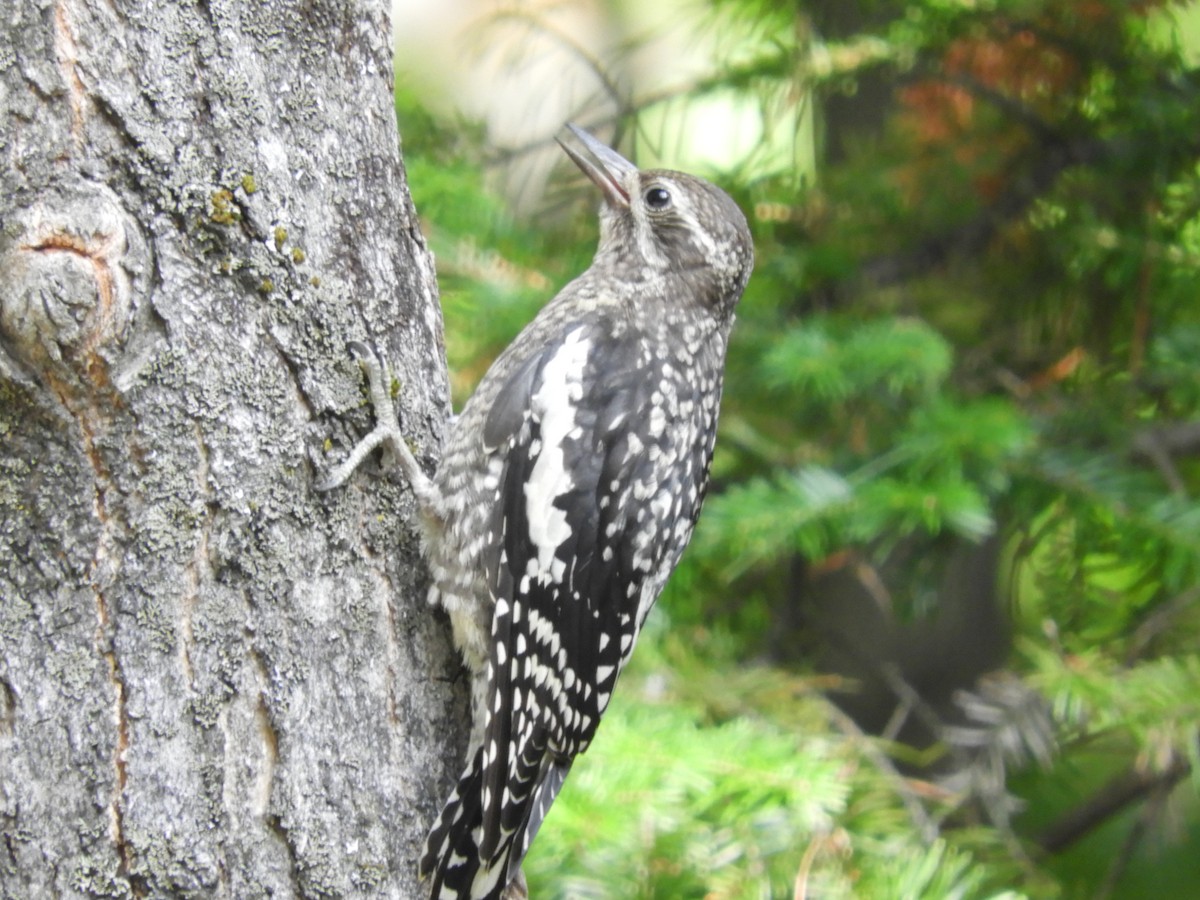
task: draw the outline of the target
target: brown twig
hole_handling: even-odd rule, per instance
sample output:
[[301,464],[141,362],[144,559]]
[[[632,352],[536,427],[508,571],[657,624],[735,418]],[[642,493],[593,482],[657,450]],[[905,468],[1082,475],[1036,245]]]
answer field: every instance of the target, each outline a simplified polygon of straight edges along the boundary
[[891,782],[923,842],[929,846],[939,835],[938,826],[929,815],[904,776],[900,773],[887,755],[879,749],[870,736],[866,735],[853,719],[842,711],[832,702],[827,702],[827,708],[834,723],[841,731],[858,739],[864,754]]
[[1119,852],[1115,857],[1095,895],[1095,900],[1105,900],[1113,894],[1134,853],[1149,829],[1161,815],[1173,785],[1160,780],[1150,791],[1143,809],[1127,834]]
[[1185,758],[1176,755],[1168,767],[1159,771],[1143,771],[1133,767],[1116,776],[1085,802],[1063,815],[1044,830],[1033,842],[1043,855],[1055,854],[1066,849],[1133,803],[1149,795],[1153,796],[1159,791],[1168,791],[1191,773],[1191,766]]
[[1158,470],[1172,492],[1180,496],[1187,496],[1186,487],[1174,464],[1174,455],[1193,455],[1200,451],[1200,421],[1167,423],[1142,430],[1135,434],[1132,443],[1132,454],[1148,459]]
[[1200,586],[1195,586],[1182,592],[1156,608],[1136,629],[1131,639],[1124,661],[1126,666],[1131,666],[1141,657],[1142,653],[1152,640],[1169,628],[1178,616],[1200,599]]

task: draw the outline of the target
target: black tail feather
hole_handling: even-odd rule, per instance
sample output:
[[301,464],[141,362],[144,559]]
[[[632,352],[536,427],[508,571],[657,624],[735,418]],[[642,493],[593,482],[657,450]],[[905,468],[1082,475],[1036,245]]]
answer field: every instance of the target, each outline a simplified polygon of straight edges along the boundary
[[479,846],[482,836],[482,748],[464,771],[426,840],[425,851],[419,863],[419,874],[422,879],[431,877],[430,896],[433,900],[499,900],[510,879],[507,864],[512,845],[511,838],[501,844],[493,858],[485,861],[481,857]]
[[514,830],[504,830],[490,858],[484,859],[479,847],[484,833],[482,800],[483,752],[481,748],[464,771],[427,838],[419,869],[421,879],[431,878],[430,893],[431,900],[500,900],[506,887],[519,876],[521,864],[570,768],[570,760],[558,761],[547,758],[532,790],[526,794],[519,810],[509,809],[508,814],[516,813],[520,825]]

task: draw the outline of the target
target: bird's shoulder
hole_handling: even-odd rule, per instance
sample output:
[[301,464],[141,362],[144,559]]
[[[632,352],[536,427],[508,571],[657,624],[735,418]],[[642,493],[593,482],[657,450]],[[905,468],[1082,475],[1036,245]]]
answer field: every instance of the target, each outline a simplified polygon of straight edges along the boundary
[[566,417],[580,417],[571,428],[588,427],[591,414],[627,395],[653,360],[652,340],[644,328],[611,303],[568,314],[549,309],[547,320],[530,328],[491,369],[475,395],[482,401],[473,411],[483,446],[489,453],[518,441],[522,428],[533,421],[552,424]]

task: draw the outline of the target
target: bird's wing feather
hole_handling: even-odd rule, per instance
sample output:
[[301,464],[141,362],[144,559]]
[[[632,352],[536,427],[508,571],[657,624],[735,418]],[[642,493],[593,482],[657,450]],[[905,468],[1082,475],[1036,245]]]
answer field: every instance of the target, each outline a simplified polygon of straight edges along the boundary
[[[547,778],[588,746],[642,622],[644,584],[661,572],[672,545],[660,535],[674,511],[661,501],[664,493],[679,498],[696,497],[702,488],[708,449],[672,446],[689,429],[668,427],[652,438],[646,430],[663,379],[663,367],[647,342],[614,335],[611,323],[600,322],[564,329],[564,336],[515,369],[499,392],[505,399],[489,416],[485,440],[506,461],[497,509],[495,556],[486,566],[496,601],[488,689],[489,719],[484,739],[482,849],[493,860],[519,838],[508,868],[513,872],[563,778]],[[705,459],[687,470],[697,485],[662,484],[659,478],[676,467],[656,465],[655,454],[696,453]]]

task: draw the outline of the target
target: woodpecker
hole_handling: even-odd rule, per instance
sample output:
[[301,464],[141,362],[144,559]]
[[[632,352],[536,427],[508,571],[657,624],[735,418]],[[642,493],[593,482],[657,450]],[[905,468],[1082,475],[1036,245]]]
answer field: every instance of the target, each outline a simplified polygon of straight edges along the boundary
[[448,611],[455,641],[472,676],[473,724],[465,769],[428,836],[419,868],[434,900],[486,900],[525,895],[520,865],[577,754],[587,750],[648,613],[689,541],[704,498],[715,439],[728,336],[753,264],[753,245],[744,215],[730,196],[705,180],[673,170],[642,170],[586,132],[568,124],[569,138],[558,143],[602,192],[599,246],[591,266],[551,300],[494,363],[448,431],[437,476],[427,477],[404,442],[387,389],[386,365],[360,346],[355,350],[366,372],[378,424],[323,486],[343,483],[366,455],[382,444],[391,448],[418,499],[424,550],[432,575],[430,600]]

